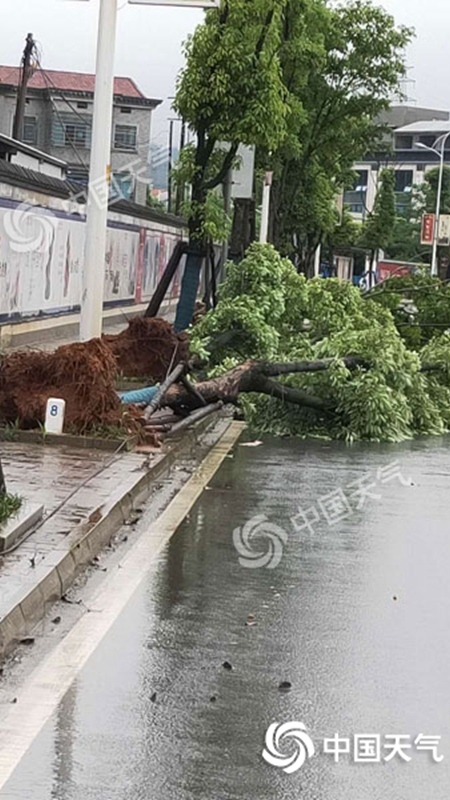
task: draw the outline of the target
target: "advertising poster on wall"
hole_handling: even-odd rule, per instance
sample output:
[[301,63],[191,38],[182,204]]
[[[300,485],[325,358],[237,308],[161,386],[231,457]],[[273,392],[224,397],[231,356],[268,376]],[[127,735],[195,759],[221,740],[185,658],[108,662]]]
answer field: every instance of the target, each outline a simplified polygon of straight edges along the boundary
[[[83,217],[24,204],[16,204],[0,197],[0,319],[12,319],[32,317],[41,314],[54,314],[77,309],[80,303],[85,239],[85,225]],[[155,223],[136,225],[136,218],[130,218],[130,224],[110,221],[107,234],[104,298],[106,304],[128,304],[144,302],[150,299],[181,234],[180,230]],[[167,300],[178,296],[182,272],[180,268],[169,289]]]

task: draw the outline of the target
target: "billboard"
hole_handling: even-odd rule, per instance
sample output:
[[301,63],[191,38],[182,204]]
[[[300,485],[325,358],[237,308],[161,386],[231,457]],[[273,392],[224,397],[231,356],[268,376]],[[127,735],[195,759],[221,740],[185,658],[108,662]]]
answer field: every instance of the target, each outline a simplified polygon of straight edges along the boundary
[[439,218],[439,230],[438,239],[439,245],[446,246],[450,245],[450,215],[441,215]]
[[254,195],[253,187],[254,183],[255,157],[255,147],[240,145],[237,155],[239,162],[237,168],[233,169],[232,176],[232,197],[238,199],[251,199]]

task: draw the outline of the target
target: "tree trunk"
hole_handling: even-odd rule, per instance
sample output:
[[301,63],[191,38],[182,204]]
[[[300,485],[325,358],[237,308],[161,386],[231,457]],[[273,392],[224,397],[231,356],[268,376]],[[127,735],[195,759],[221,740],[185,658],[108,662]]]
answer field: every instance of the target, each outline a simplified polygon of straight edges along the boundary
[[7,492],[5,479],[4,477],[3,468],[1,460],[0,461],[0,496],[4,496]]
[[206,167],[213,145],[206,142],[204,136],[199,134],[199,142],[196,155],[196,171],[192,184],[192,205],[193,211],[189,220],[189,243],[184,274],[181,285],[180,298],[178,302],[174,327],[177,332],[183,331],[191,324],[194,313],[198,292],[202,267],[207,254],[207,247],[202,234],[203,226],[203,218],[207,196],[207,190],[205,184]]
[[[281,375],[317,372],[327,370],[333,362],[333,358],[324,360],[281,363],[247,361],[234,369],[217,378],[195,384],[196,395],[183,385],[177,384],[172,386],[165,395],[164,404],[174,410],[183,412],[195,410],[205,403],[209,405],[221,401],[225,404],[237,404],[240,394],[256,392],[274,397],[283,401],[309,408],[326,416],[334,413],[333,406],[326,400],[315,396],[306,390],[290,387],[272,379]],[[341,359],[349,369],[367,366],[366,362],[358,358]]]
[[234,211],[233,224],[229,250],[229,255],[232,260],[237,262],[243,259],[247,250],[256,237],[255,210],[255,202],[251,199],[244,199],[236,198],[234,206]]

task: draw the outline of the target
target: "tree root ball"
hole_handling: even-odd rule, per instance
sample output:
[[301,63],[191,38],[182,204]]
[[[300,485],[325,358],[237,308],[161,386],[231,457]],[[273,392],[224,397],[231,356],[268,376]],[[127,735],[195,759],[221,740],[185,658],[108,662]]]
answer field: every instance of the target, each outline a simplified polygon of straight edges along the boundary
[[165,320],[140,318],[131,321],[127,329],[117,336],[107,336],[84,343],[77,343],[61,346],[55,352],[19,351],[5,355],[0,360],[0,421],[18,424],[20,428],[34,428],[44,422],[47,401],[51,396],[66,400],[65,430],[84,433],[96,426],[127,426],[131,432],[141,427],[132,409],[124,410],[116,392],[116,380],[119,373],[127,377],[141,377],[155,382],[164,378],[171,363],[176,364],[187,356],[187,338],[176,334]]

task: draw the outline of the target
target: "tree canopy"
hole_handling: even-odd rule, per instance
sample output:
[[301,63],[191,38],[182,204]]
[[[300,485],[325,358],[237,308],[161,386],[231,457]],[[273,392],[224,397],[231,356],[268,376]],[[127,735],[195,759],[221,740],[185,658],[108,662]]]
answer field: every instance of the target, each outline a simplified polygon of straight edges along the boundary
[[[351,284],[335,279],[308,279],[297,273],[290,260],[282,258],[272,246],[253,245],[240,265],[230,264],[218,305],[191,332],[191,350],[206,364],[209,376],[222,375],[248,359],[265,362],[316,362],[331,359],[328,369],[315,372],[291,374],[282,378],[286,396],[244,395],[240,401],[246,417],[252,427],[261,432],[342,438],[348,440],[397,441],[421,434],[441,434],[450,428],[450,331],[445,328],[449,305],[441,304],[441,287],[436,279],[425,279],[418,287],[424,296],[420,303],[428,320],[435,310],[434,323],[427,336],[409,340],[408,330],[420,328],[411,307],[418,293],[413,278],[410,285],[399,284],[396,292],[365,296]],[[289,392],[292,388],[302,392],[304,406],[289,402]],[[351,368],[347,359],[353,359],[358,366]]]
[[392,16],[367,0],[353,0],[341,6],[325,0],[222,0],[220,8],[208,11],[205,19],[186,43],[186,66],[178,80],[175,108],[196,135],[195,143],[185,154],[184,180],[187,175],[193,189],[189,214],[190,250],[182,293],[182,303],[190,296],[182,319],[189,315],[198,280],[199,258],[204,255],[208,234],[208,196],[222,183],[234,161],[240,144],[255,145],[262,168],[273,168],[275,175],[272,204],[272,239],[284,253],[295,251],[307,265],[318,242],[332,233],[340,221],[335,206],[335,197],[349,179],[354,161],[374,145],[381,131],[375,120],[396,92],[404,70],[404,49],[412,34],[408,29],[396,26]]
[[386,250],[392,241],[394,230],[396,216],[395,197],[394,189],[395,185],[395,176],[393,170],[386,169],[381,171],[379,179],[379,185],[372,213],[369,216],[364,226],[361,239],[364,246],[373,252],[375,252],[381,249]]
[[404,50],[413,33],[408,28],[396,27],[393,17],[367,0],[354,0],[341,6],[315,0],[288,0],[281,50],[281,59],[285,84],[289,94],[290,114],[288,120],[289,133],[274,157],[276,176],[273,215],[273,242],[285,252],[295,246],[306,267],[311,263],[312,254],[324,235],[331,233],[338,223],[335,198],[339,191],[351,182],[353,165],[362,156],[378,147],[382,130],[376,120],[399,89],[399,81],[405,72]]

